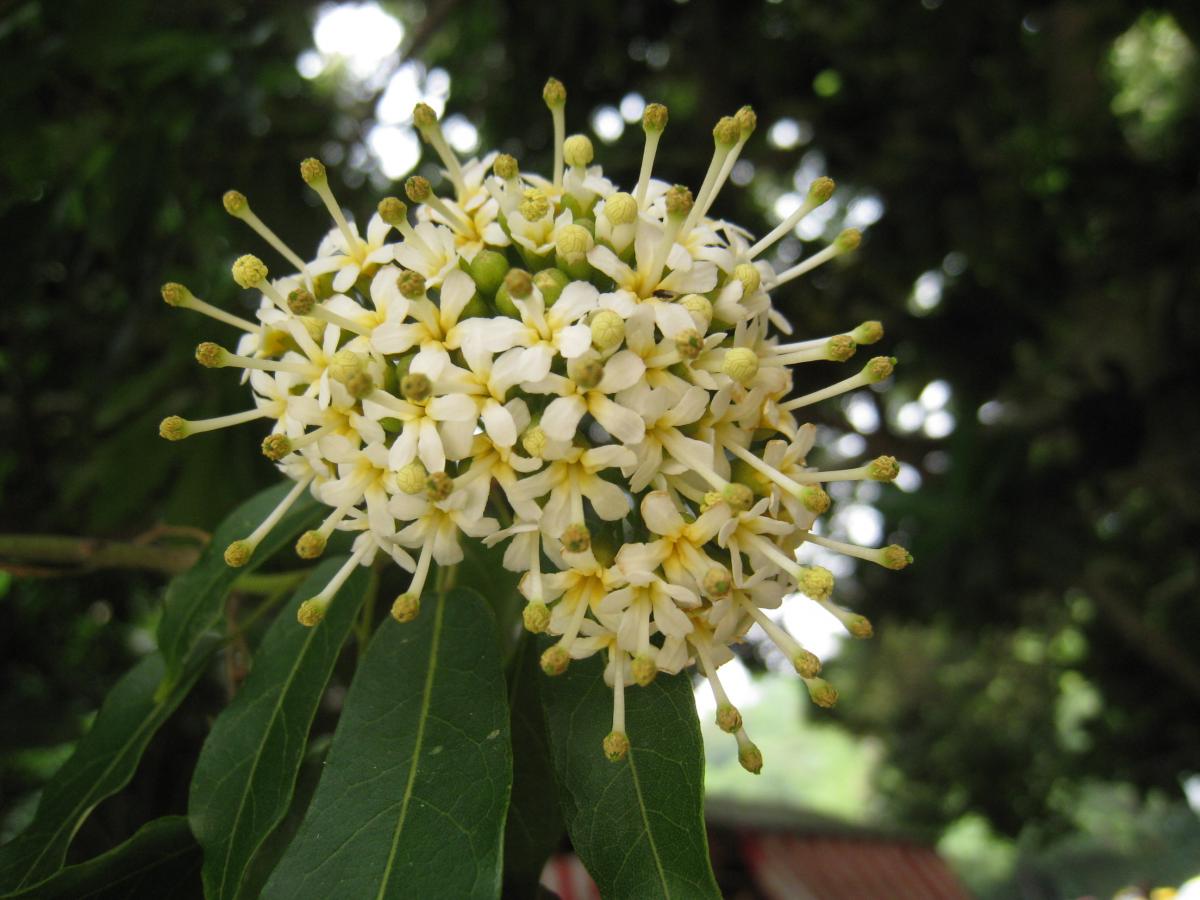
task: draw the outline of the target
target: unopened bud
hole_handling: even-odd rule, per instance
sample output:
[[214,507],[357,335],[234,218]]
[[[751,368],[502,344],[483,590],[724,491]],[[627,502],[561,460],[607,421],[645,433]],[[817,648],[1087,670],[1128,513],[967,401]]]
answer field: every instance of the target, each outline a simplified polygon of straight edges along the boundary
[[666,211],[669,217],[682,218],[689,214],[694,204],[694,198],[690,189],[682,185],[675,185],[666,191],[665,198]]
[[396,482],[401,491],[410,495],[414,495],[425,490],[426,479],[428,474],[422,463],[414,460],[399,469],[396,473]]
[[734,733],[741,729],[743,724],[741,715],[737,708],[729,704],[723,704],[717,707],[716,719],[716,723],[721,730],[727,733]]
[[533,277],[533,284],[542,295],[546,308],[551,308],[561,295],[566,285],[570,283],[571,278],[559,268],[551,267],[539,271]]
[[295,545],[295,549],[298,556],[304,559],[316,559],[325,551],[326,539],[319,531],[310,530],[302,534]]
[[540,660],[540,665],[544,673],[551,676],[560,675],[566,671],[570,661],[569,652],[559,644],[555,644],[542,653]]
[[601,309],[593,316],[589,324],[593,344],[599,351],[605,351],[618,346],[624,340],[625,332],[625,324],[623,318],[613,310]]
[[420,611],[420,600],[417,595],[407,592],[398,596],[392,604],[390,612],[393,619],[401,624],[408,623],[416,619]]
[[555,241],[557,257],[562,261],[569,263],[576,263],[586,258],[586,254],[595,243],[590,232],[582,226],[576,224],[572,224],[559,229]]
[[377,207],[377,211],[383,221],[392,226],[398,226],[407,222],[407,205],[397,197],[389,196],[381,200]]
[[612,731],[603,739],[603,748],[606,758],[612,762],[618,762],[626,756],[629,750],[630,744],[627,736],[624,732]]
[[759,367],[759,357],[753,349],[746,347],[735,347],[726,352],[722,365],[721,372],[740,384],[747,384],[757,375]]
[[207,368],[218,368],[223,366],[227,355],[226,351],[216,343],[210,342],[203,342],[197,346],[195,353],[195,357],[198,363]]
[[236,260],[231,269],[233,278],[238,285],[244,289],[250,289],[263,282],[268,277],[268,270],[265,264],[255,256],[247,254],[240,257]]
[[594,157],[594,149],[591,141],[586,135],[576,134],[565,139],[563,147],[564,160],[567,165],[574,167],[585,167],[591,163]]
[[543,99],[547,106],[552,109],[559,108],[565,105],[567,97],[566,89],[562,82],[552,77],[547,80],[543,89]]
[[354,398],[360,400],[368,396],[374,391],[375,387],[374,380],[368,372],[363,371],[357,373],[346,380],[345,387],[348,393]]
[[572,553],[582,553],[587,551],[591,545],[590,531],[584,523],[572,523],[565,528],[560,538],[563,550]]
[[693,293],[684,296],[677,302],[689,312],[702,330],[706,330],[711,323],[713,315],[712,302],[702,295]]
[[551,213],[551,205],[545,193],[539,189],[531,188],[523,191],[522,199],[518,207],[518,212],[528,222],[538,221]]
[[868,465],[868,477],[873,480],[883,482],[890,482],[895,480],[899,473],[899,465],[896,459],[890,456],[879,456]]
[[324,619],[327,607],[327,603],[314,598],[304,601],[297,610],[297,619],[300,624],[306,627],[313,627],[317,625]]
[[249,560],[255,547],[246,540],[238,540],[229,544],[224,553],[224,559],[227,565],[234,568],[239,568],[245,565]]
[[798,587],[801,592],[815,600],[824,600],[829,598],[834,588],[834,579],[832,573],[826,568],[819,566],[804,566],[799,570]]
[[525,430],[521,438],[522,446],[531,457],[540,458],[547,445],[548,439],[540,425],[533,425]]
[[426,498],[433,502],[437,502],[447,499],[453,491],[454,487],[453,478],[443,471],[437,471],[428,474],[424,483],[424,491]]
[[345,385],[350,379],[364,371],[366,362],[363,356],[356,352],[344,347],[333,355],[327,367],[328,374],[334,380]]
[[324,164],[319,160],[315,158],[307,158],[300,163],[300,174],[305,183],[314,186],[325,182],[327,176]]
[[537,602],[530,602],[525,607],[522,613],[523,625],[527,631],[537,634],[544,633],[549,626],[550,618],[550,609],[545,603]]
[[493,295],[503,282],[505,276],[509,270],[509,264],[504,254],[494,250],[484,249],[477,252],[468,265],[469,272],[479,292],[489,297]]
[[428,377],[421,373],[410,372],[401,379],[400,390],[403,398],[411,402],[420,403],[428,399],[432,393],[432,385]]
[[637,202],[632,195],[622,192],[618,192],[608,196],[604,202],[603,215],[615,226],[630,224],[636,220],[638,212]]
[[647,132],[662,132],[667,125],[669,117],[668,108],[660,103],[649,103],[643,111],[643,129]]
[[510,296],[515,299],[524,299],[530,295],[533,287],[532,279],[529,273],[523,269],[510,269],[504,280],[504,286]]
[[239,217],[248,210],[249,205],[246,196],[240,192],[235,190],[229,190],[223,195],[222,199],[223,205],[227,213],[235,217]]

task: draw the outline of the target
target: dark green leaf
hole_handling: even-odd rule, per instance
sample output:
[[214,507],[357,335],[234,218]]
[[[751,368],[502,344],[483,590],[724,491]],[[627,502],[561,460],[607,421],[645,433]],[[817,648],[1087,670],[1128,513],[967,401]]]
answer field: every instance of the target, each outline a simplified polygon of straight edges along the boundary
[[166,661],[169,679],[175,677],[194,642],[221,618],[223,600],[240,574],[253,570],[317,517],[318,506],[307,493],[301,496],[282,519],[260,543],[247,565],[241,568],[232,568],[225,563],[223,554],[229,544],[250,534],[266,517],[294,485],[289,481],[259,493],[228,516],[217,528],[210,543],[195,566],[172,581],[167,591],[162,619],[157,634],[160,651]]
[[162,697],[157,694],[166,669],[159,653],[147,657],[126,674],[108,694],[89,732],[83,737],[75,751],[44,789],[34,820],[16,839],[0,849],[0,890],[14,890],[38,884],[61,869],[71,839],[93,807],[128,784],[149,741],[190,690],[207,663],[209,642],[203,640],[194,650],[170,690]]
[[304,824],[265,888],[263,897],[294,898],[496,897],[500,888],[502,831],[510,791],[512,762],[504,684],[492,616],[477,593],[461,587],[441,596],[424,598],[419,618],[404,626],[388,618],[373,638],[350,689],[325,771]]
[[720,898],[709,859],[703,812],[703,746],[688,675],[659,676],[649,687],[626,689],[626,728],[631,745],[625,760],[609,763],[601,748],[612,722],[612,690],[603,682],[603,662],[595,657],[572,664],[563,676],[542,679],[541,687],[564,817],[575,849],[606,897]]
[[535,895],[545,862],[558,845],[565,830],[553,777],[553,767],[540,697],[540,680],[545,677],[539,668],[539,647],[531,635],[522,641],[509,676],[509,693],[514,763],[512,797],[505,830],[505,852],[504,885],[506,897],[530,897]]
[[478,541],[464,542],[464,559],[455,569],[455,584],[476,590],[491,607],[497,622],[501,623],[500,642],[502,659],[506,669],[511,665],[524,631],[520,624],[521,620],[520,614],[525,602],[518,590],[519,575],[509,571],[503,567],[504,546],[488,548]]
[[83,863],[65,868],[49,880],[16,894],[5,894],[3,900],[189,900],[203,897],[199,874],[202,852],[189,831],[187,820],[180,815],[155,820],[143,826],[128,840],[105,854]]
[[202,749],[192,780],[189,802],[189,821],[205,853],[203,873],[207,898],[234,898],[243,890],[245,870],[258,849],[289,809],[297,771],[303,758],[308,731],[333,668],[362,601],[368,578],[366,569],[358,567],[332,601],[324,620],[313,628],[305,628],[295,620],[299,604],[318,593],[346,559],[339,556],[326,561],[301,585],[292,601],[271,626],[255,656],[251,672],[231,704],[220,714]]

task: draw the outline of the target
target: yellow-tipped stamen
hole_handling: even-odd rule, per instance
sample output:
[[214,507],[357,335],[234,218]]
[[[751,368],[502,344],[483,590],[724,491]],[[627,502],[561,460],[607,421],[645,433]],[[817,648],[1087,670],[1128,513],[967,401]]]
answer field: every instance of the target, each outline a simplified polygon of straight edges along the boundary
[[287,494],[253,531],[250,535],[243,539],[233,542],[226,551],[225,560],[231,567],[239,567],[245,564],[264,537],[275,527],[309,485],[315,476],[310,475],[296,483]]
[[716,183],[720,172],[727,158],[740,137],[740,130],[736,119],[730,115],[720,119],[713,130],[714,152],[700,188],[695,197],[695,202],[680,231],[681,235],[685,237],[689,233],[704,210]]
[[839,694],[833,685],[821,678],[802,678],[814,704],[823,708],[832,708],[837,702]]
[[620,761],[629,751],[629,742],[626,733],[624,683],[624,652],[615,643],[608,648],[613,670],[613,727],[609,735],[604,739],[603,746],[606,757],[613,762]]
[[766,615],[744,594],[740,596],[740,604],[750,615],[754,622],[760,626],[769,638],[786,657],[801,676],[812,677],[820,671],[821,665],[819,659],[812,653],[804,649],[800,643]]
[[816,361],[827,361],[844,362],[856,353],[856,344],[849,335],[836,335],[813,347],[779,353],[763,361],[763,365],[786,366]]
[[707,639],[703,638],[688,639],[696,652],[698,660],[712,691],[716,705],[716,722],[723,732],[732,733],[742,730],[742,719],[740,714],[730,701],[717,674],[717,668],[713,663],[707,647]]
[[428,256],[432,254],[432,250],[421,238],[407,219],[407,204],[395,197],[387,197],[379,203],[377,209],[384,221],[396,228],[400,233],[406,242],[411,243],[422,253]]
[[411,176],[405,183],[406,194],[412,202],[425,204],[439,214],[453,230],[465,236],[472,232],[472,226],[465,216],[449,206],[435,194],[429,181],[422,176]]
[[752,107],[743,105],[734,116],[739,128],[739,139],[726,158],[722,166],[715,183],[700,213],[702,217],[707,216],[710,208],[727,180],[742,150],[749,138],[756,128],[757,118]]
[[883,482],[890,482],[895,480],[899,470],[898,464],[894,458],[889,456],[881,456],[867,464],[850,469],[817,471],[808,471],[797,474],[795,481],[801,484],[812,484],[836,481],[856,481],[869,480]]
[[367,552],[373,548],[374,544],[365,541],[338,570],[317,595],[302,604],[298,612],[298,621],[307,627],[312,627],[322,620],[332,600]]
[[199,420],[187,420],[177,416],[166,417],[160,425],[160,436],[172,441],[179,440],[197,434],[234,426],[273,415],[269,406],[212,418]]
[[373,330],[369,327],[365,326],[332,311],[322,304],[316,302],[312,294],[305,289],[300,288],[290,292],[287,298],[287,307],[296,316],[311,316],[355,334],[369,336]]
[[318,195],[341,232],[346,243],[346,253],[357,258],[361,254],[362,245],[351,229],[329,186],[325,168],[322,162],[314,158],[308,158],[301,163],[300,169],[302,178]]
[[873,636],[873,628],[868,618],[853,612],[833,602],[827,597],[814,597],[813,600],[837,619],[852,637],[859,639],[866,639]]
[[861,234],[855,229],[845,229],[832,243],[822,250],[779,274],[771,285],[773,290],[809,272],[830,260],[856,249],[861,241]]
[[868,321],[862,323],[850,332],[842,335],[833,335],[802,341],[791,342],[775,345],[774,350],[781,354],[810,350],[814,348],[825,346],[831,340],[841,337],[847,338],[857,346],[863,346],[877,343],[883,336],[883,325],[877,321]]
[[244,222],[294,266],[306,279],[310,278],[305,262],[263,222],[257,216],[251,209],[246,197],[238,191],[227,191],[223,198],[223,205],[230,215]]
[[694,199],[690,190],[684,185],[675,185],[666,192],[665,199],[667,216],[663,231],[646,271],[641,274],[641,296],[649,298],[661,280],[662,273],[672,247],[686,218],[694,207]]
[[256,333],[261,329],[258,325],[245,319],[224,311],[194,296],[188,288],[181,284],[172,282],[163,285],[161,291],[164,302],[173,307],[193,310],[221,322],[250,333]]
[[552,77],[548,79],[543,89],[543,98],[552,115],[553,129],[554,162],[553,167],[553,184],[555,188],[561,188],[563,172],[563,146],[565,138],[565,106],[567,95],[565,87],[558,79]]
[[751,741],[743,728],[735,732],[738,748],[738,757],[739,763],[744,769],[752,774],[759,774],[763,765],[763,756],[758,747]]
[[645,143],[639,176],[634,195],[639,210],[645,209],[645,201],[657,148],[669,117],[667,106],[657,103],[650,103],[643,112],[643,130],[645,134]]
[[887,569],[900,570],[913,562],[912,557],[905,548],[894,544],[882,548],[874,549],[835,540],[811,532],[804,535],[806,541],[836,552],[874,563]]
[[809,188],[805,201],[778,225],[751,247],[747,253],[748,259],[753,259],[787,235],[811,212],[828,201],[834,192],[835,186],[833,179],[823,176],[813,181]]
[[892,374],[896,361],[895,357],[873,357],[859,373],[825,388],[780,404],[782,410],[789,411],[813,404],[865,386],[883,381]]
[[313,375],[313,366],[297,362],[248,357],[234,354],[210,342],[205,342],[197,347],[196,358],[206,368],[236,368],[278,372],[286,372],[304,377]]
[[434,149],[440,158],[455,189],[458,202],[464,202],[467,191],[459,160],[446,141],[436,112],[425,103],[418,103],[414,109],[413,120],[421,135]]

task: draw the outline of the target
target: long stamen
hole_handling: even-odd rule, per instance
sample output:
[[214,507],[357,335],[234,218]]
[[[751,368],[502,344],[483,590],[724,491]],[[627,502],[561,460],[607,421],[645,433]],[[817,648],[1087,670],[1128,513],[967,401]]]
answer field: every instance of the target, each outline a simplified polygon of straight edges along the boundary
[[400,232],[406,243],[411,243],[425,256],[432,256],[433,252],[428,245],[419,235],[407,219],[407,204],[395,197],[386,197],[378,203],[377,211],[385,222],[394,227]]
[[887,482],[895,480],[899,470],[897,461],[891,456],[880,456],[868,464],[851,469],[818,471],[808,471],[798,474],[795,480],[801,484],[812,484],[833,481],[869,480]]
[[268,406],[212,418],[199,420],[187,420],[177,416],[169,416],[160,423],[159,434],[165,439],[175,441],[197,434],[234,426],[273,415],[272,407]]
[[645,109],[643,115],[643,128],[645,135],[645,143],[639,176],[634,195],[639,210],[645,209],[645,201],[657,148],[669,117],[667,106],[657,103],[651,103]]
[[543,90],[543,98],[552,115],[553,129],[554,162],[553,167],[553,184],[555,188],[561,188],[562,184],[564,158],[562,153],[565,139],[565,104],[567,95],[565,87],[557,78],[549,78],[546,83]]
[[450,207],[434,193],[430,182],[422,176],[412,176],[405,183],[406,194],[413,203],[424,203],[444,218],[452,229],[465,236],[471,234],[472,226],[465,216]]
[[816,403],[855,389],[882,381],[891,375],[896,362],[895,358],[883,357],[873,357],[859,373],[823,389],[818,390],[779,405],[782,410],[789,411]]
[[373,541],[365,541],[339,569],[321,591],[314,597],[302,603],[297,612],[298,622],[307,627],[312,627],[319,623],[324,617],[330,603],[365,555],[376,546]]
[[662,278],[662,273],[672,247],[687,215],[694,209],[694,199],[690,189],[681,185],[676,185],[667,191],[665,198],[667,216],[663,231],[646,271],[641,274],[641,296],[648,297],[654,292]]
[[172,282],[163,285],[161,290],[163,299],[169,306],[196,311],[216,320],[240,329],[249,333],[256,333],[260,330],[260,326],[245,319],[224,311],[194,296],[188,288],[181,284]]
[[704,210],[726,160],[739,138],[740,132],[736,119],[730,115],[720,119],[713,130],[714,152],[700,188],[695,198],[695,202],[681,229],[681,234],[685,236],[689,233]]
[[739,127],[739,138],[726,158],[714,185],[703,205],[700,216],[707,216],[709,210],[728,178],[743,148],[758,124],[756,115],[750,106],[743,106],[734,117]]
[[912,557],[904,547],[894,544],[882,548],[874,549],[835,540],[810,532],[804,535],[806,541],[823,547],[830,550],[870,562],[892,570],[900,570],[912,563]]
[[305,376],[312,374],[312,366],[297,362],[249,357],[233,354],[213,342],[205,342],[198,345],[195,356],[198,362],[207,368],[223,368],[228,367],[288,373]]
[[855,354],[857,347],[850,335],[837,335],[815,346],[804,349],[781,352],[776,348],[777,354],[762,361],[762,365],[787,366],[816,361],[827,361],[844,362]]
[[246,196],[237,191],[230,190],[223,195],[223,205],[227,212],[232,216],[243,221],[303,274],[306,279],[310,278],[305,262],[263,222],[257,216],[251,209]]
[[413,120],[422,136],[434,149],[440,157],[455,188],[457,198],[460,203],[465,200],[467,192],[466,186],[459,160],[446,141],[436,113],[431,107],[424,103],[418,103],[414,109]]
[[346,253],[353,255],[361,250],[361,241],[355,236],[336,201],[328,184],[325,166],[316,158],[308,158],[299,165],[302,178],[319,196],[342,234],[346,244]]
[[248,537],[233,542],[225,549],[224,558],[229,567],[239,567],[245,565],[261,541],[282,518],[312,481],[314,476],[310,475],[296,483],[288,493]]
[[805,201],[779,224],[750,248],[747,254],[748,258],[753,259],[792,231],[804,217],[829,200],[835,190],[835,182],[830,178],[823,176],[813,181],[809,188]]
[[846,229],[827,247],[792,267],[779,274],[770,287],[775,289],[816,268],[830,260],[856,249],[861,241],[861,233],[855,229]]
[[610,761],[617,762],[626,756],[629,750],[629,741],[626,733],[624,683],[624,651],[614,643],[609,648],[610,661],[613,672],[613,730],[604,738],[603,747],[605,754]]
[[821,346],[838,337],[847,337],[857,345],[869,345],[877,342],[883,337],[883,328],[881,323],[877,321],[865,321],[850,332],[844,335],[832,335],[825,337],[776,345],[775,350],[780,353],[808,350]]
[[730,701],[717,674],[717,668],[713,663],[707,647],[707,639],[688,639],[696,651],[698,659],[712,691],[717,708],[716,721],[721,730],[731,734],[742,729],[742,718],[740,713]]
[[799,675],[803,677],[813,677],[821,671],[821,661],[813,654],[802,647],[794,638],[762,612],[746,595],[742,594],[739,601],[754,620],[764,631],[772,641],[789,660]]
[[316,302],[315,298],[312,293],[303,288],[299,288],[289,293],[286,301],[288,310],[295,316],[311,316],[336,326],[351,333],[370,336],[371,329],[341,315]]

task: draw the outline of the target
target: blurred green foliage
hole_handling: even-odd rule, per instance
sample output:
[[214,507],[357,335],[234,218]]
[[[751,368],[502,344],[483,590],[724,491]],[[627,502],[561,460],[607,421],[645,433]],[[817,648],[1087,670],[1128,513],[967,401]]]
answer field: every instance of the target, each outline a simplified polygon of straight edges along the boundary
[[[721,196],[718,213],[760,231],[777,196],[792,189],[799,154],[815,151],[848,195],[877,194],[886,210],[852,263],[793,286],[781,301],[802,332],[822,335],[876,317],[901,363],[892,394],[873,396],[885,426],[865,436],[866,454],[888,452],[912,463],[924,482],[919,493],[886,492],[879,501],[893,538],[910,545],[918,564],[898,576],[862,570],[851,587],[881,637],[831,666],[844,691],[839,720],[884,742],[881,783],[893,819],[934,831],[971,812],[1002,833],[1047,837],[1066,827],[1079,790],[1093,778],[1179,794],[1179,781],[1200,759],[1200,610],[1197,355],[1200,351],[1197,159],[1200,155],[1200,10],[1185,0],[1161,3],[1152,14],[1128,2],[814,3],[596,2],[443,2],[383,4],[404,23],[417,58],[451,74],[450,107],[477,125],[483,146],[502,145],[532,169],[548,160],[549,122],[537,98],[548,73],[567,82],[569,128],[583,130],[593,109],[633,91],[672,108],[658,171],[696,185],[709,159],[711,122],[748,101],[758,110],[761,134],[783,117],[810,127],[812,147],[782,150],[757,137],[745,155],[755,167],[750,187]],[[131,537],[162,523],[208,528],[239,499],[274,479],[249,428],[170,446],[154,436],[163,414],[202,416],[245,407],[237,380],[195,370],[191,349],[221,326],[163,307],[157,286],[176,279],[227,308],[246,308],[226,274],[234,256],[258,244],[220,209],[220,192],[238,186],[286,241],[309,250],[324,231],[324,216],[296,177],[295,161],[313,153],[361,161],[378,91],[298,74],[296,58],[311,46],[315,6],[281,3],[29,2],[0,11],[0,228],[7,257],[0,269],[0,529]],[[0,805],[14,810],[144,643],[156,579],[107,571],[66,580],[16,579],[3,597]],[[152,777],[86,826],[81,850],[106,846],[122,825],[181,808],[189,764],[213,707],[202,695],[157,740],[146,762]],[[939,438],[897,427],[898,409],[936,378],[949,383],[953,432]],[[386,187],[362,165],[341,167],[335,187],[342,204],[365,214]],[[636,127],[597,154],[613,177],[629,181],[641,152]],[[832,404],[816,412],[829,440],[854,429]],[[924,273],[937,291],[914,303],[914,285]],[[804,372],[799,387],[825,383],[827,372]]]

